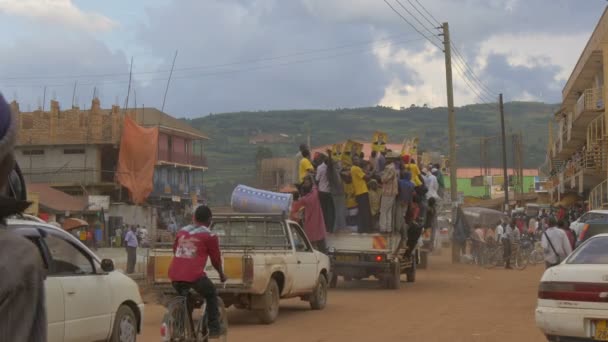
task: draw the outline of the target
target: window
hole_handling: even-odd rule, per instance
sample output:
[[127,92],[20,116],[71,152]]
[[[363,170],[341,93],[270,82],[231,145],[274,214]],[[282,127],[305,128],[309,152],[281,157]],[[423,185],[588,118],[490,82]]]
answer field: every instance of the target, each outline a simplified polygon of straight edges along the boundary
[[24,155],[30,156],[39,155],[44,155],[44,150],[40,149],[31,149],[29,150],[23,150],[22,153]]
[[64,149],[64,154],[83,154],[85,153],[85,149],[83,148],[71,148],[69,149]]
[[589,240],[576,250],[571,256],[567,262],[569,264],[608,264],[608,254],[605,252],[608,248],[608,238],[604,237],[597,237]]
[[300,227],[293,224],[290,224],[289,226],[292,233],[294,243],[296,251],[297,252],[310,252],[313,250],[308,246],[306,238],[301,228]]
[[45,240],[50,252],[52,260],[49,271],[49,275],[62,276],[77,275],[94,274],[94,269],[92,261],[89,256],[84,254],[71,243],[61,238],[54,235],[48,235]]

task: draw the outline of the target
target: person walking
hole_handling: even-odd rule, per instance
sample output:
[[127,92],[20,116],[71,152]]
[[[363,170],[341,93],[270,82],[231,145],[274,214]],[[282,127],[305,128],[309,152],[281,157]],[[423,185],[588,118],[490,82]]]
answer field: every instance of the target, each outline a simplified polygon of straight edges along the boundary
[[547,269],[560,264],[572,251],[572,249],[566,233],[563,230],[556,227],[558,223],[552,216],[548,220],[549,228],[544,231],[541,238],[541,244],[544,254],[545,265]]
[[576,237],[574,231],[569,228],[569,226],[566,221],[562,220],[558,220],[557,225],[558,228],[565,232],[570,244],[571,248],[571,250],[574,250],[576,241]]
[[388,163],[385,167],[381,177],[382,187],[382,193],[380,211],[379,228],[381,232],[389,232],[393,231],[394,224],[393,220],[396,197],[398,194],[398,184],[399,176],[394,162],[399,158],[398,154],[391,152],[387,154]]
[[316,180],[318,183],[319,198],[323,214],[324,221],[326,230],[329,232],[334,232],[335,210],[332,195],[330,190],[330,186],[328,176],[328,172],[333,172],[333,170],[328,171],[328,159],[326,155],[322,154],[320,157],[321,164],[317,167]]
[[137,254],[136,254],[138,246],[138,240],[136,234],[136,228],[133,224],[130,229],[125,235],[125,244],[127,255],[127,269],[126,274],[130,274],[134,273],[136,262]]
[[358,229],[360,233],[372,233],[371,210],[367,182],[369,178],[361,167],[361,159],[357,157],[353,157],[353,165],[351,168],[350,173],[355,194],[358,210]]
[[504,251],[503,257],[505,264],[505,269],[512,269],[511,265],[512,249],[513,243],[519,240],[519,229],[517,228],[515,219],[513,219],[510,224],[507,225],[505,231],[502,241],[503,241],[503,245]]

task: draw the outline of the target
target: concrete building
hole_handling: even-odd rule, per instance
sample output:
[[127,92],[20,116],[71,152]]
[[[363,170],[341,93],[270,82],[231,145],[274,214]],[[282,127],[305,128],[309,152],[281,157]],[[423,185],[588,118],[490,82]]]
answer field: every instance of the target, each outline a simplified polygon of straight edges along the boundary
[[181,120],[172,117],[154,108],[127,109],[126,114],[116,105],[109,109],[102,109],[97,98],[92,101],[91,110],[82,110],[76,107],[61,111],[58,101],[51,101],[50,111],[20,112],[18,103],[12,102],[13,110],[18,113],[19,129],[16,156],[28,183],[43,183],[68,193],[76,195],[108,195],[115,201],[126,201],[128,197],[115,180],[123,118],[127,114],[143,127],[159,127],[158,150],[158,159],[154,175],[154,189],[148,200],[155,203],[165,200],[173,202],[189,202],[202,199],[203,193],[203,173],[207,168],[207,163],[203,148],[204,141],[208,139],[204,134]]
[[550,128],[550,139],[548,147],[550,182],[548,190],[553,201],[558,201],[567,193],[572,192],[588,198],[592,209],[608,206],[608,185],[607,176],[608,168],[607,149],[608,113],[605,106],[608,88],[604,86],[608,78],[608,7],[602,15],[583,51],[562,92],[562,103],[560,109],[556,112]]
[[293,172],[296,162],[295,158],[267,158],[261,160],[260,165],[257,171],[257,186],[262,189],[272,191],[280,191],[284,186],[292,185],[297,182],[293,177]]

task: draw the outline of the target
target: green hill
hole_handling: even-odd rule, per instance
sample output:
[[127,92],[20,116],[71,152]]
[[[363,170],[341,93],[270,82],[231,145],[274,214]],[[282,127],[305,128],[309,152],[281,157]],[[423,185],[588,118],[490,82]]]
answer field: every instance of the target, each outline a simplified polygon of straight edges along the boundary
[[[235,184],[242,183],[254,185],[255,173],[255,158],[258,148],[268,148],[274,156],[294,156],[299,144],[305,142],[309,131],[313,147],[352,138],[370,140],[375,130],[388,132],[389,142],[399,143],[406,137],[418,136],[420,140],[420,151],[437,151],[448,155],[447,112],[445,107],[435,108],[415,107],[399,110],[383,107],[325,110],[285,110],[213,114],[187,121],[193,126],[208,134],[211,139],[205,147],[210,170],[204,175],[207,194],[212,204],[225,205]],[[528,102],[512,102],[505,104],[505,115],[508,133],[523,133],[524,144],[525,166],[533,168],[541,165],[545,159],[548,131],[548,122],[558,105]],[[479,105],[471,105],[456,108],[458,159],[459,166],[480,167],[480,137],[496,136],[500,135],[500,121],[497,106]],[[288,135],[289,142],[266,144],[249,144],[249,138],[260,133]],[[500,139],[487,142],[490,166],[500,166]],[[509,162],[513,159],[509,152]]]

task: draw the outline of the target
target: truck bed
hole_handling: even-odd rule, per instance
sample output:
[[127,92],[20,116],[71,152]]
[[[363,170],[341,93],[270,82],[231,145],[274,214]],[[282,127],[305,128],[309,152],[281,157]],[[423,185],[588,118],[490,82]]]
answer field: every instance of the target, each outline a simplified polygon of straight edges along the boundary
[[400,240],[400,235],[395,233],[373,233],[369,234],[365,233],[331,233],[326,236],[327,245],[330,250],[334,249],[337,251],[348,252],[346,251],[359,252],[393,252]]

